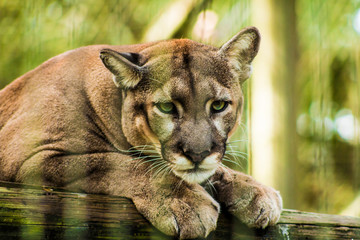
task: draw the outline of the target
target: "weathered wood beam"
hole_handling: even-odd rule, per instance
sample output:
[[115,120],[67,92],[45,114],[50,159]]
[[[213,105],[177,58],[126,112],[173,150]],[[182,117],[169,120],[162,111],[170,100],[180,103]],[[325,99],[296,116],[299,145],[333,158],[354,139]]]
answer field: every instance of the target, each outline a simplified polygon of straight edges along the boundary
[[[137,211],[131,201],[125,198],[113,196],[74,193],[58,189],[54,190],[37,186],[0,182],[0,239],[20,238],[25,239],[93,239],[97,238],[118,239],[173,239],[164,235],[151,226]],[[284,210],[279,223],[275,226],[264,229],[250,229],[225,212],[220,215],[217,230],[210,235],[208,239],[307,239],[360,239],[360,218],[323,214],[302,212],[293,210]]]

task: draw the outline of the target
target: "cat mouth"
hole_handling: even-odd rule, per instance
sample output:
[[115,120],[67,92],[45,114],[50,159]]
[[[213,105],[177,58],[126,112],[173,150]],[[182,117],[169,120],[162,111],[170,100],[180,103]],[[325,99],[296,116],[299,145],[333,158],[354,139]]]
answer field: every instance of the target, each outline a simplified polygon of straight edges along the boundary
[[212,169],[207,169],[196,167],[195,167],[191,169],[180,170],[182,169],[175,170],[173,170],[179,172],[177,173],[186,174],[202,173],[208,172],[214,170]]
[[187,182],[192,183],[202,183],[212,176],[215,172],[218,167],[219,161],[219,153],[214,153],[207,157],[199,164],[195,164],[188,159],[182,155],[174,155],[174,159],[175,159],[172,163],[172,170],[174,174],[182,179]]
[[182,179],[187,182],[192,183],[201,183],[205,181],[209,178],[215,173],[216,169],[216,168],[209,169],[199,168],[191,168],[193,169],[177,170],[173,170],[174,174]]

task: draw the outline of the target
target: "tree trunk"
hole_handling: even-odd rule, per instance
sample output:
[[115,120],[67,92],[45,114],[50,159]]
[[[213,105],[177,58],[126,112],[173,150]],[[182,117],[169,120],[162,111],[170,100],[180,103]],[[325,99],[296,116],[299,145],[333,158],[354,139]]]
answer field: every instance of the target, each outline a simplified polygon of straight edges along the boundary
[[272,0],[266,1],[260,0],[252,1],[253,5],[253,24],[258,27],[262,36],[259,53],[254,62],[254,73],[253,77],[250,81],[251,87],[251,102],[250,106],[251,116],[251,173],[255,178],[264,183],[272,186],[279,190],[283,197],[285,207],[290,208],[296,208],[297,192],[295,189],[296,185],[296,150],[295,146],[296,142],[296,107],[295,78],[297,39],[296,35],[295,12],[295,0]]

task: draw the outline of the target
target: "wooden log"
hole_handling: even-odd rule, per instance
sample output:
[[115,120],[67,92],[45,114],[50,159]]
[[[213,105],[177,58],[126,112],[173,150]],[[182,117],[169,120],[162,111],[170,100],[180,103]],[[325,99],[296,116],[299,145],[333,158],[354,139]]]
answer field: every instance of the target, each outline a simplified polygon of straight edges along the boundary
[[[131,201],[125,198],[113,196],[85,194],[68,192],[61,189],[52,189],[36,186],[4,182],[0,182],[0,239],[112,239],[174,239],[164,235],[151,226],[148,221],[139,214]],[[225,212],[220,215],[217,229],[207,239],[340,239],[360,239],[360,218],[323,214],[303,212],[292,210],[284,210],[280,220],[276,226],[263,229],[252,229],[247,227],[230,215]]]

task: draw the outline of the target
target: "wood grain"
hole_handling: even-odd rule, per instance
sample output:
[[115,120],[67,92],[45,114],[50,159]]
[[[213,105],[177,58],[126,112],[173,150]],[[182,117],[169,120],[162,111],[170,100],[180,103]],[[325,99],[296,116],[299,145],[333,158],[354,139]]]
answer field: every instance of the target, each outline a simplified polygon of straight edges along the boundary
[[[0,182],[0,239],[154,239],[174,239],[164,235],[151,226],[138,212],[130,200],[122,197],[76,193],[65,191],[61,189],[51,189],[37,186]],[[263,229],[254,229],[248,228],[227,213],[222,213],[219,218],[217,230],[210,235],[207,239],[231,239],[235,240],[244,239],[360,239],[360,218],[323,214],[303,212],[292,210],[284,210],[280,221],[276,226]]]

